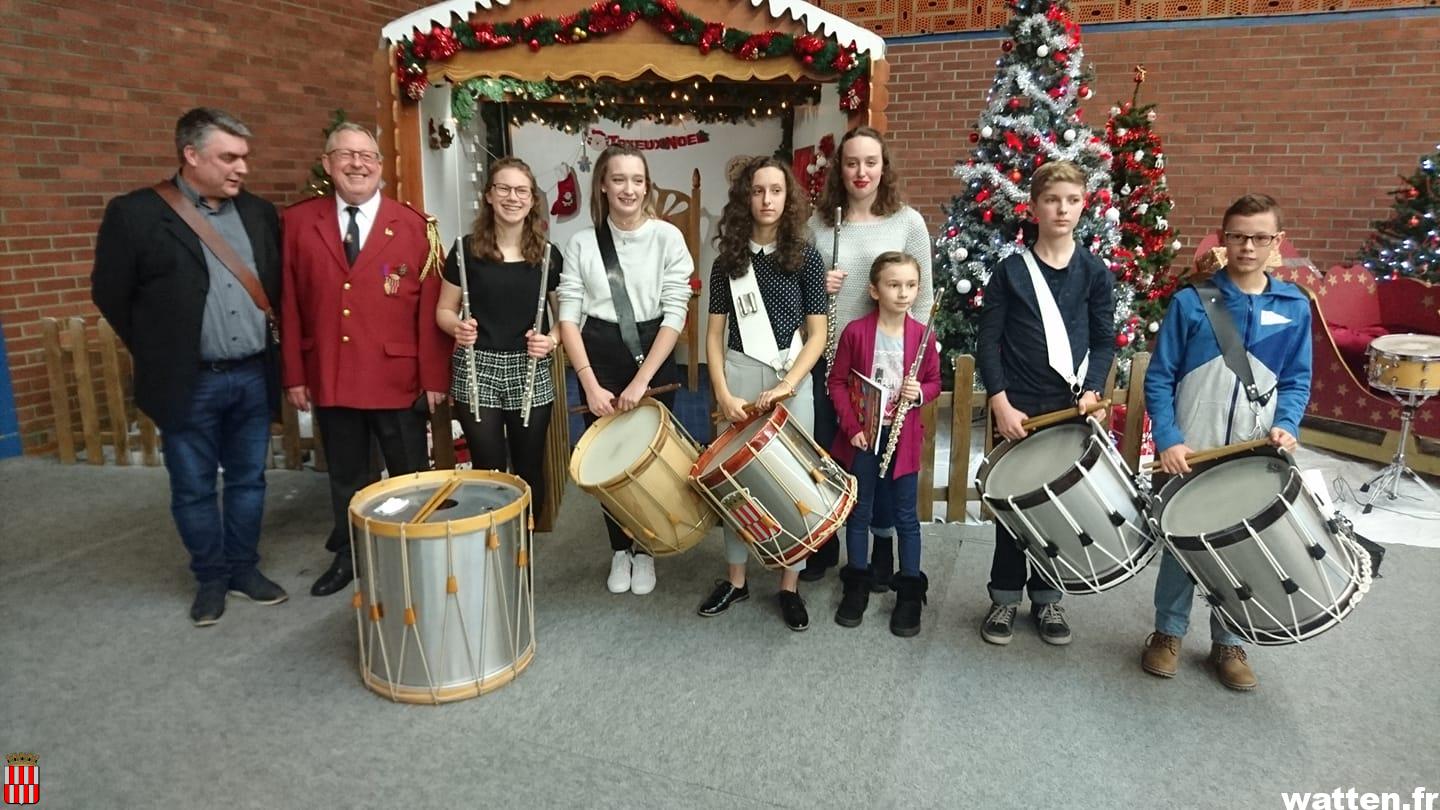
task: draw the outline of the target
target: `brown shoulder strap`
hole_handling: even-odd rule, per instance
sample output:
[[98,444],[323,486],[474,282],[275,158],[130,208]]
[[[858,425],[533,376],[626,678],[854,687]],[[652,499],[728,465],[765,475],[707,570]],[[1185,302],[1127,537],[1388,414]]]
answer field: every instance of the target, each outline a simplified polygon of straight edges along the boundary
[[275,318],[271,305],[255,271],[248,266],[232,247],[196,209],[173,182],[162,181],[151,187],[175,212],[242,285],[258,308],[265,314],[267,320],[274,326]]

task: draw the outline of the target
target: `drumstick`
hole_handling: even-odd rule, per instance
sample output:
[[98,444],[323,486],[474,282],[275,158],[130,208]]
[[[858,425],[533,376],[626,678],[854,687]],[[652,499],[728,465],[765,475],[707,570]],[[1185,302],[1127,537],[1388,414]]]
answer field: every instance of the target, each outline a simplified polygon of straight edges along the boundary
[[[1265,437],[1187,454],[1185,460],[1187,464],[1192,465],[1211,461],[1263,447],[1270,444],[1269,438]],[[1158,460],[1149,462],[1145,467],[1146,472],[1154,472],[1160,468]]]
[[1089,406],[1077,406],[1035,416],[1022,421],[1021,426],[1027,432],[1071,419],[1085,416],[1093,412],[1110,407],[1111,399],[1103,399]]
[[[678,389],[681,387],[679,383],[673,383],[647,389],[644,393],[643,397],[652,397],[662,395]],[[587,405],[581,404],[569,408],[569,413],[574,414],[581,414],[590,411]],[[618,403],[618,397],[612,400],[612,405]]]
[[[771,401],[771,408],[778,404],[795,396],[795,392],[793,390],[776,398]],[[742,407],[747,416],[755,414],[760,410],[757,404],[753,403],[747,403]],[[723,415],[719,410],[710,413],[711,422],[725,420]]]

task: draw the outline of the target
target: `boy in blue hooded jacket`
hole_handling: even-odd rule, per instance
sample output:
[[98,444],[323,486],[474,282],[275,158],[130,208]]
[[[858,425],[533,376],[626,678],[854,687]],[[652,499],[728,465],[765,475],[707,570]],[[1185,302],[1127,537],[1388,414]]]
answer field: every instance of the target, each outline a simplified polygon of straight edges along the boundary
[[[1185,456],[1197,451],[1267,436],[1273,445],[1292,451],[1309,396],[1311,377],[1311,317],[1308,299],[1298,286],[1270,277],[1263,268],[1284,237],[1278,203],[1268,195],[1245,195],[1226,209],[1220,234],[1227,261],[1212,279],[1242,340],[1261,399],[1251,403],[1238,377],[1227,366],[1197,290],[1187,287],[1176,294],[1166,314],[1144,384],[1160,471],[1172,476],[1191,472]],[[1168,549],[1163,555],[1155,590],[1155,631],[1146,639],[1141,668],[1155,676],[1170,678],[1177,673],[1181,640],[1189,623],[1195,587]],[[1211,662],[1221,683],[1234,690],[1251,690],[1258,684],[1238,636],[1211,615]]]

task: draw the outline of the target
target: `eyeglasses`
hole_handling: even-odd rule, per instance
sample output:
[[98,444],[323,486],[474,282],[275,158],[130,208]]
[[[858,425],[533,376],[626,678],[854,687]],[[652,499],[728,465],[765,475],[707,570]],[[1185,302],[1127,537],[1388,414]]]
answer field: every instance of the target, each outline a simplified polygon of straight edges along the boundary
[[513,195],[517,200],[526,200],[531,198],[532,194],[532,189],[528,186],[513,186],[501,184],[492,184],[490,188],[498,197],[505,197]]
[[1223,236],[1226,244],[1230,246],[1241,247],[1248,241],[1252,241],[1256,247],[1266,247],[1270,245],[1278,238],[1279,234],[1269,234],[1265,233],[1249,234],[1234,232],[1224,232]]
[[329,156],[342,162],[348,162],[352,160],[357,160],[362,163],[368,165],[375,165],[379,163],[380,157],[380,153],[373,151],[365,151],[345,149],[335,149],[327,153]]

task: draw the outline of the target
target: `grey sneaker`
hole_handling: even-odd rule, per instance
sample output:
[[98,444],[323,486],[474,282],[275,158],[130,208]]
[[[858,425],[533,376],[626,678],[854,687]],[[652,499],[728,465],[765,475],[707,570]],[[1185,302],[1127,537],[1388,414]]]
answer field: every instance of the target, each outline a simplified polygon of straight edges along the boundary
[[1063,609],[1056,603],[1041,605],[1031,604],[1031,614],[1041,635],[1042,640],[1051,645],[1061,646],[1069,644],[1072,639],[1071,631],[1063,613]]
[[987,642],[998,645],[1006,645],[1010,643],[1013,637],[1013,624],[1019,607],[1014,604],[1004,605],[993,603],[982,627],[982,638]]

